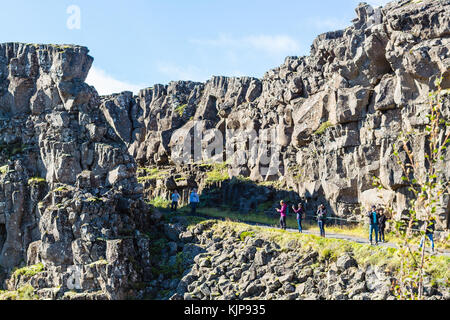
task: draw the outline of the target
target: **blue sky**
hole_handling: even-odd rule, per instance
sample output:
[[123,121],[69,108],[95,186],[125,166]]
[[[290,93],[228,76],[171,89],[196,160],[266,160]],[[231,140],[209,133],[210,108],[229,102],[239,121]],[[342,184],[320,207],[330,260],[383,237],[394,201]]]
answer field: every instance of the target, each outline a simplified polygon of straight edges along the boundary
[[[160,83],[165,84],[173,80],[205,81],[213,75],[236,76],[246,75],[261,78],[266,71],[283,63],[285,57],[291,55],[308,55],[313,40],[320,33],[340,29],[350,25],[356,14],[354,10],[360,0],[226,0],[130,0],[126,1],[86,0],[16,0],[2,3],[0,14],[0,42],[9,42],[77,44],[87,46],[95,60],[87,81],[96,87],[101,95],[126,90],[134,91]],[[370,0],[366,2],[376,6],[389,2],[384,0]],[[79,11],[68,11],[74,4]]]

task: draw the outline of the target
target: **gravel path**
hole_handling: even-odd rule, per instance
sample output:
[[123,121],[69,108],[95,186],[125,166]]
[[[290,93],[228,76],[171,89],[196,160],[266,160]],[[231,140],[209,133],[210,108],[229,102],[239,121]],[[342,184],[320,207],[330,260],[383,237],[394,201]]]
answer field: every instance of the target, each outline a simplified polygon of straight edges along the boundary
[[[369,235],[365,238],[358,237],[358,236],[342,234],[330,233],[326,232],[326,238],[338,239],[343,240],[355,242],[361,244],[370,244],[368,237]],[[437,248],[436,249],[434,256],[443,256],[450,257],[450,251]],[[257,226],[263,228],[274,228],[273,226],[243,221],[239,221],[239,223],[247,224],[251,226]],[[226,219],[222,218],[213,217],[205,215],[197,214],[196,217],[198,217],[213,220],[218,220],[223,221]],[[399,248],[395,243],[388,242],[377,244],[380,246],[394,248]],[[303,230],[303,234],[313,235],[320,236],[320,232],[317,231]],[[288,228],[286,231],[294,233],[299,233],[298,229],[292,229]],[[427,239],[427,251],[431,252],[430,244]],[[187,214],[185,216],[191,216],[193,215]]]

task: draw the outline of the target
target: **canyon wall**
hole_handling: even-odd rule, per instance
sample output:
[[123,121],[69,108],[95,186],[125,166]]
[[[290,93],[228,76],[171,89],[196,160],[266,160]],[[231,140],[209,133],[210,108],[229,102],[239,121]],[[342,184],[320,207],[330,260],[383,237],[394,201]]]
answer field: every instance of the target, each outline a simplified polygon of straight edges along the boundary
[[[361,3],[356,10],[357,16],[352,25],[344,30],[322,34],[313,43],[309,57],[288,57],[283,65],[267,72],[263,79],[215,77],[205,83],[181,81],[142,90],[137,97],[128,92],[102,98],[102,107],[110,124],[128,148],[130,153],[141,166],[176,168],[159,188],[151,187],[150,196],[164,194],[175,188],[183,190],[197,186],[204,190],[204,183],[198,179],[189,162],[200,163],[212,160],[227,163],[230,177],[244,177],[256,182],[276,182],[281,189],[293,191],[308,201],[310,210],[323,201],[334,215],[345,218],[361,215],[361,208],[376,204],[393,204],[398,219],[407,207],[409,195],[407,185],[402,179],[403,173],[393,153],[393,146],[402,131],[423,130],[427,123],[428,93],[436,89],[435,80],[443,76],[443,89],[450,86],[449,70],[450,64],[450,1],[407,1],[391,2],[383,8],[375,8]],[[213,132],[219,132],[222,137],[218,144],[232,147],[239,152],[232,154],[206,152],[194,154],[196,150],[214,144]],[[440,216],[439,229],[449,228],[449,200],[446,196]],[[423,159],[425,149],[422,137],[414,140],[414,153],[418,159]],[[174,173],[192,171],[187,181],[198,180],[188,184],[181,180],[176,186],[173,182]],[[375,175],[387,189],[381,193],[372,185]],[[260,140],[266,135],[267,145],[255,143],[249,132],[255,132]],[[449,119],[448,96],[444,102],[444,116]],[[445,173],[448,180],[450,171],[447,151]],[[154,191],[166,188],[166,192]]]

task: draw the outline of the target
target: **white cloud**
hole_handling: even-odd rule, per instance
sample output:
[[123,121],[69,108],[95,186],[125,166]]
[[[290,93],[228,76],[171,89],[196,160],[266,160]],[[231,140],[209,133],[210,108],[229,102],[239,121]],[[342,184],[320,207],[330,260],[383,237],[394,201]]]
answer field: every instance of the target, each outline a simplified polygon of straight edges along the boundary
[[[191,65],[182,67],[172,63],[166,62],[158,62],[157,65],[157,69],[160,73],[164,75],[170,79],[170,81],[186,81],[205,82],[210,79],[214,74],[205,71],[198,67]],[[242,77],[246,75],[239,70],[235,69],[225,74],[221,73],[223,76],[234,77]]]
[[214,39],[191,39],[190,42],[199,45],[221,47],[231,49],[237,49],[256,50],[264,52],[270,55],[284,55],[295,54],[300,51],[300,44],[294,39],[287,35],[253,35],[242,37],[234,37],[228,34],[220,34],[218,38]]
[[300,51],[300,45],[292,38],[290,36],[284,35],[271,36],[267,35],[260,35],[256,36],[251,36],[243,38],[243,42],[247,44],[252,47],[262,50],[274,55],[283,54],[287,54],[296,53]]
[[97,91],[100,95],[109,95],[115,93],[119,93],[125,91],[131,91],[135,94],[145,87],[144,85],[134,84],[116,79],[101,69],[93,66],[90,71],[86,80],[88,84],[95,87]]
[[202,71],[201,69],[195,66],[190,65],[185,67],[181,67],[172,63],[164,62],[158,62],[157,65],[157,69],[160,73],[165,75],[171,79],[171,81],[176,81],[180,80],[189,81],[197,81],[202,82],[206,80],[211,77],[211,76]]

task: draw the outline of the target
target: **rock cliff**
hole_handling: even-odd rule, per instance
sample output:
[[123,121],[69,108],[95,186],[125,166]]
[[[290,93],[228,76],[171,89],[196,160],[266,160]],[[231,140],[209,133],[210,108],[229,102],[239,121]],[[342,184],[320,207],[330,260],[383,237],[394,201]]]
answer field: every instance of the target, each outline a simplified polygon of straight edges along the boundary
[[33,45],[9,43],[0,45],[0,108],[2,116],[0,133],[2,146],[0,158],[2,165],[0,181],[0,194],[2,233],[0,264],[7,271],[25,262],[29,265],[43,263],[46,268],[46,275],[38,279],[35,288],[55,288],[59,286],[68,289],[67,278],[78,272],[82,282],[75,285],[86,290],[96,289],[110,298],[122,298],[127,287],[127,279],[136,283],[148,267],[148,239],[141,234],[150,230],[153,217],[151,210],[142,198],[142,187],[136,180],[136,164],[122,141],[108,124],[99,106],[101,100],[94,88],[84,83],[93,59],[86,48],[69,46]]
[[[360,4],[356,10],[357,17],[349,28],[320,35],[312,44],[310,57],[288,57],[283,65],[267,72],[263,79],[215,77],[205,83],[175,82],[143,90],[135,97],[127,93],[102,98],[102,107],[109,123],[128,148],[129,152],[141,166],[178,168],[169,174],[161,187],[148,186],[150,195],[167,195],[168,190],[199,186],[203,190],[206,186],[189,164],[212,160],[227,162],[229,176],[249,178],[255,182],[276,181],[280,189],[293,191],[308,200],[311,209],[319,202],[325,202],[334,215],[346,218],[358,216],[362,208],[375,203],[392,203],[399,219],[408,202],[408,190],[402,178],[402,172],[393,153],[393,145],[401,132],[424,127],[427,121],[428,93],[435,89],[434,81],[439,77],[444,76],[443,88],[449,87],[450,45],[450,1],[408,1],[395,1],[382,8],[375,9],[366,4]],[[449,207],[440,213],[439,229],[449,228]],[[373,176],[381,177],[381,183],[389,189],[381,195],[373,185]],[[174,185],[174,174],[186,171],[189,184],[182,180]],[[423,143],[418,142],[414,151],[419,158],[423,158]],[[238,152],[215,151],[218,144]],[[444,102],[445,116],[449,118],[448,99]],[[450,168],[446,168],[447,178]]]

